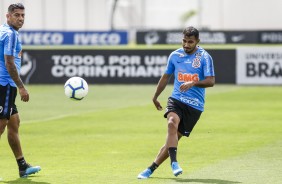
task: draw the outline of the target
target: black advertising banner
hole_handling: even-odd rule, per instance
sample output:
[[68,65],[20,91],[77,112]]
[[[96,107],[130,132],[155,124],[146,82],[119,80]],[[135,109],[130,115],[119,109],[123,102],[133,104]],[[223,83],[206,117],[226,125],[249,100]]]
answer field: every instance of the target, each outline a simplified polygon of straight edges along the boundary
[[[243,44],[247,44],[260,43],[259,38],[259,32],[255,31],[200,31],[200,43],[203,44],[236,44],[238,43]],[[145,44],[149,45],[158,44],[181,44],[182,40],[182,31],[176,30],[172,30],[170,31],[137,31],[136,40],[137,44]]]
[[260,43],[265,44],[265,43],[272,44],[281,44],[282,42],[282,31],[260,31],[259,34],[259,39]]
[[[172,50],[24,50],[23,55],[23,59],[21,73],[22,80],[26,83],[35,84],[63,84],[69,77],[78,76],[83,78],[90,84],[157,84],[166,67],[168,57]],[[235,83],[235,50],[208,50],[214,60],[215,69],[218,83]]]

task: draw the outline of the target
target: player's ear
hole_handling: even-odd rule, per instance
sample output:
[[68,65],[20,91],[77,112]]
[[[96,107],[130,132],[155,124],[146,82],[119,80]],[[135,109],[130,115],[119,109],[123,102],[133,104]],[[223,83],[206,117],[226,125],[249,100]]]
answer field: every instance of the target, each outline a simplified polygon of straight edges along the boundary
[[200,40],[199,38],[197,41],[197,45],[200,41]]

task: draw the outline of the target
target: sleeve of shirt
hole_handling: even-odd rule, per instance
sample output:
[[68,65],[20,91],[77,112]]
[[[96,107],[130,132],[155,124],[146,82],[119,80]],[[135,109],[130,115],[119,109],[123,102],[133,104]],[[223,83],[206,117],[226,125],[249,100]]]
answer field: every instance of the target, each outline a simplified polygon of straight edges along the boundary
[[168,59],[167,65],[165,70],[165,74],[170,74],[174,73],[175,68],[173,62],[173,54],[170,54],[169,58]]
[[210,76],[215,76],[213,61],[212,57],[206,52],[205,51],[204,58],[204,75],[205,77]]
[[4,55],[7,55],[14,56],[15,52],[15,46],[16,42],[15,44],[16,41],[15,34],[11,32],[8,32],[4,39]]

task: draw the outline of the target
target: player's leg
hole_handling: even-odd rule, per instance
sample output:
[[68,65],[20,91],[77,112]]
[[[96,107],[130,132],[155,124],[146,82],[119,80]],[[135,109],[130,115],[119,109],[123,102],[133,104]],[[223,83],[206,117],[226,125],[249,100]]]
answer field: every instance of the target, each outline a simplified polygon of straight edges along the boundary
[[8,111],[9,107],[8,105],[10,104],[6,103],[7,99],[7,86],[4,86],[0,85],[0,139],[1,137],[1,136],[4,132],[8,121],[7,116],[9,112]]
[[10,87],[9,96],[9,106],[10,112],[8,113],[9,117],[6,119],[9,119],[7,125],[7,131],[8,141],[11,148],[17,161],[17,162],[19,169],[19,173],[20,177],[26,177],[31,174],[33,174],[41,170],[42,169],[38,166],[33,167],[25,161],[25,159],[23,156],[20,140],[19,135],[20,120],[19,116],[15,102],[17,94],[17,88],[15,87]]
[[173,147],[177,147],[178,143],[178,126],[180,122],[180,119],[178,115],[174,112],[169,112],[167,116],[168,126],[168,130],[167,134],[166,145],[168,148]]
[[[0,138],[1,140],[1,136],[5,130],[6,124],[7,124],[7,120],[5,119],[0,119]],[[2,180],[1,176],[0,178],[0,182]]]
[[19,173],[20,177],[26,177],[31,174],[33,174],[41,170],[40,166],[32,166],[26,162],[24,157],[23,156],[20,140],[19,135],[20,118],[18,113],[14,113],[10,118],[7,125],[7,129],[8,133],[7,132],[8,137],[8,141],[11,148],[17,161],[19,169]]
[[[178,126],[180,121],[180,117],[178,116],[176,112],[180,112],[178,113],[181,114],[181,109],[177,108],[180,106],[176,105],[176,102],[171,98],[168,99],[167,107],[167,111],[164,116],[167,120],[168,124],[168,129],[166,141],[165,145],[161,148],[154,162],[146,169],[138,175],[139,180],[140,179],[144,179],[149,177],[159,165],[163,163],[170,155],[175,155],[172,157],[176,158],[176,153],[169,154],[169,146],[173,146],[177,147],[178,143],[178,139],[180,139],[182,135],[178,132]],[[177,150],[174,148],[170,150]]]
[[20,121],[18,113],[12,115],[9,120],[7,126],[7,131],[8,141],[11,148],[13,152],[16,159],[22,158],[23,156],[20,142],[19,135],[19,131]]
[[150,166],[140,173],[137,177],[139,179],[144,179],[149,178],[152,174],[158,167],[159,166],[169,157],[168,150],[165,143],[165,145],[162,146],[154,161]]
[[177,153],[178,139],[179,131],[178,133],[178,128],[180,121],[180,119],[178,115],[174,112],[170,112],[167,114],[168,126],[168,131],[167,135],[166,146],[168,149],[168,153],[171,161],[171,165],[172,169],[174,175],[177,176],[180,174],[182,174],[182,168],[179,167],[177,160]]
[[1,135],[4,133],[6,125],[7,125],[8,120],[6,119],[0,119],[0,137],[1,139]]
[[[166,147],[166,143],[163,147],[162,146],[155,160],[154,161],[155,165],[156,163],[158,167],[160,165],[169,157],[169,153],[168,150],[169,150],[167,146]],[[182,136],[178,131],[178,142]]]
[[[161,148],[154,161],[151,165],[139,174],[137,178],[140,179],[144,179],[149,178],[156,169],[169,157],[168,147],[167,147],[165,143]],[[180,140],[182,136],[182,134],[178,132],[178,140]]]

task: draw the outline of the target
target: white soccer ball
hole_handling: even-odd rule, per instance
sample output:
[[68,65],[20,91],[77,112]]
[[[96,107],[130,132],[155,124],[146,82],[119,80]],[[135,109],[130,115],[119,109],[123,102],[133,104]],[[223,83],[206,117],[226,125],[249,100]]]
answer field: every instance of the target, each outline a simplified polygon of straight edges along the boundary
[[82,100],[88,93],[88,85],[86,81],[83,78],[79,77],[71,77],[71,78],[67,80],[64,86],[65,95],[69,98],[75,100]]

